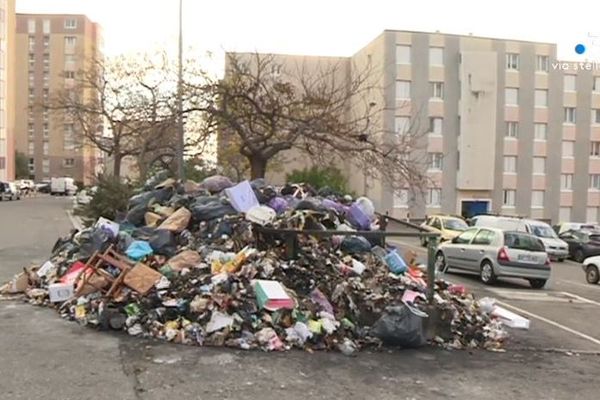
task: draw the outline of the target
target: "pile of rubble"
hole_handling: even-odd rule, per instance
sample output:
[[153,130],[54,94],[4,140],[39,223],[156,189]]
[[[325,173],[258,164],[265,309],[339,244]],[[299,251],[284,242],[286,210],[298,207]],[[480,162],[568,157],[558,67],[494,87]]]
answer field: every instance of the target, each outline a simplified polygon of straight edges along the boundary
[[[31,266],[3,287],[2,293],[24,292],[30,303],[54,307],[66,318],[102,329],[123,330],[134,336],[153,337],[184,344],[226,346],[248,349],[283,350],[295,347],[309,350],[336,349],[348,355],[365,346],[387,344],[414,347],[431,342],[450,348],[475,348],[500,349],[506,336],[500,322],[490,317],[464,288],[436,279],[433,304],[428,304],[425,296],[428,277],[413,253],[402,254],[397,250],[351,232],[380,229],[372,204],[368,198],[354,199],[325,190],[317,192],[304,185],[287,185],[281,189],[268,186],[262,181],[235,183],[216,175],[198,185],[167,180],[131,198],[128,211],[116,222],[100,219],[94,226],[61,239],[55,245],[50,258],[40,266]],[[350,232],[345,235],[322,237],[294,233],[305,230]],[[297,239],[297,257],[287,258],[290,232]],[[266,233],[260,227],[274,228]]]

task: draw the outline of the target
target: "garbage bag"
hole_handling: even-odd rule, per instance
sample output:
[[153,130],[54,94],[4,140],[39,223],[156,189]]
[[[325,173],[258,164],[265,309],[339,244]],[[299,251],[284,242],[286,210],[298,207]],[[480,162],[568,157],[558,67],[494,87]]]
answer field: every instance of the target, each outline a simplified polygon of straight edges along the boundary
[[112,242],[113,237],[112,237],[111,233],[103,229],[98,228],[91,230],[83,230],[77,239],[80,244],[79,254],[78,259],[86,259],[92,256],[95,251],[104,252],[109,247]]
[[368,252],[370,251],[372,247],[369,241],[361,236],[347,236],[342,240],[341,247],[341,251],[351,254],[355,253]]
[[304,199],[299,202],[295,207],[296,210],[311,210],[315,211],[319,210],[321,205],[315,200],[313,199]]
[[187,228],[192,215],[188,209],[182,207],[167,218],[157,229],[164,229],[169,230],[175,232],[180,232]]
[[210,219],[220,218],[226,215],[234,215],[238,213],[231,205],[227,204],[223,204],[220,202],[212,202],[204,205],[200,204],[193,205],[191,210],[194,221],[198,222],[212,220]]
[[140,204],[133,208],[128,212],[126,217],[126,221],[136,226],[140,226],[145,224],[145,216],[148,205]]
[[161,170],[151,177],[146,180],[144,185],[144,189],[147,190],[151,190],[153,189],[162,182],[166,180],[169,176],[169,174],[170,174],[168,170]]
[[124,253],[134,241],[133,237],[128,233],[124,232],[119,232],[117,246],[120,252]]
[[361,197],[356,200],[356,204],[370,220],[374,220],[375,216],[375,208],[373,203],[369,198],[365,197]]
[[375,323],[370,331],[372,335],[382,340],[384,344],[397,345],[406,348],[413,348],[422,346],[426,344],[426,340],[423,325],[424,317],[417,314],[410,310],[406,305],[387,308],[385,312]]
[[261,206],[257,206],[253,207],[247,211],[246,215],[246,219],[251,222],[264,226],[271,223],[275,220],[276,216],[276,212],[271,208],[267,206]]
[[198,196],[200,197],[196,197],[192,206],[197,205],[204,205],[212,203],[220,203],[222,199],[218,196]]
[[287,202],[284,198],[280,197],[274,197],[268,202],[268,206],[275,210],[277,214],[280,214],[286,211],[289,207],[288,203]]
[[151,191],[147,191],[133,196],[129,199],[128,206],[129,210],[139,205],[144,205],[146,208],[154,196],[153,192]]
[[328,199],[324,199],[321,204],[324,208],[329,210],[333,210],[339,214],[342,215],[346,212],[347,208],[341,204],[335,201]]
[[259,178],[250,182],[251,187],[256,190],[263,189],[266,185],[265,179],[263,178]]
[[227,188],[234,186],[234,184],[228,177],[217,175],[208,177],[202,182],[200,186],[212,193],[218,193],[222,191]]
[[136,261],[140,260],[152,254],[153,250],[149,243],[145,241],[138,240],[133,242],[132,242],[126,251],[126,255],[130,258]]
[[346,213],[346,217],[351,224],[357,229],[362,230],[370,230],[370,220],[369,218],[358,204],[359,203],[353,203]]
[[170,231],[161,229],[157,229],[153,234],[148,241],[154,252],[154,253],[165,256],[170,257],[174,256],[177,252],[177,243],[175,235]]
[[165,187],[160,189],[154,190],[153,195],[153,200],[158,203],[162,204],[168,202],[175,193],[175,188],[173,187]]

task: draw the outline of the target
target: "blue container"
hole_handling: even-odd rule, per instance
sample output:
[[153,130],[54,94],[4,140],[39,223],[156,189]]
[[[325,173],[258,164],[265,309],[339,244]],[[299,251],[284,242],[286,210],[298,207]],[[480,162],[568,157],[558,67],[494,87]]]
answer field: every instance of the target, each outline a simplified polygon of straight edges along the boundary
[[390,270],[392,272],[396,274],[401,274],[407,271],[408,266],[401,256],[394,250],[386,255],[384,258],[384,261]]

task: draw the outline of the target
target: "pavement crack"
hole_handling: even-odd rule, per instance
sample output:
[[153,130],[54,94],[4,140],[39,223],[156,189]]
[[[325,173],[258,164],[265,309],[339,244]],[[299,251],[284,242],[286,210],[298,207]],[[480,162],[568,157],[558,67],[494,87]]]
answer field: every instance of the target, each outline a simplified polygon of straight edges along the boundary
[[141,368],[136,367],[135,363],[128,354],[125,344],[120,340],[119,343],[119,359],[123,373],[130,379],[132,384],[133,388],[135,399],[143,399],[142,394],[145,390],[142,385],[139,378],[139,374],[143,371]]

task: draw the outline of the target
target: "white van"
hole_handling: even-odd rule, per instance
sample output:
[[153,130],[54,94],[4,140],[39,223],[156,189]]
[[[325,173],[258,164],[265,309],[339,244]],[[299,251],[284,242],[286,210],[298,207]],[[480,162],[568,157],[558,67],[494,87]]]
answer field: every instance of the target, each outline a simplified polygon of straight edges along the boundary
[[51,182],[50,186],[51,190],[51,195],[70,195],[68,196],[74,195],[77,191],[77,187],[74,182],[74,179],[69,177],[61,177],[57,178],[51,178]]
[[558,238],[557,234],[548,224],[536,220],[512,217],[495,216],[487,215],[482,215],[472,218],[472,226],[498,228],[507,231],[520,231],[529,233],[538,237],[544,244],[547,254],[554,260],[562,261],[568,257],[568,246],[566,242]]

